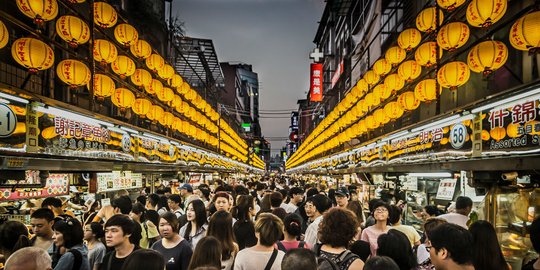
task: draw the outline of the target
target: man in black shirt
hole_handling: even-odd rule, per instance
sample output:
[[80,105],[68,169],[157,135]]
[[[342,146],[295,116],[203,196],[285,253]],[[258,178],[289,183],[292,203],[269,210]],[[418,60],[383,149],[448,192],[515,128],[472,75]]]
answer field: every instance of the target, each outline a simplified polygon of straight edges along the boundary
[[100,264],[99,270],[114,270],[121,269],[125,260],[133,251],[138,249],[137,245],[130,242],[130,237],[134,232],[135,226],[134,222],[126,215],[118,214],[111,217],[105,224],[105,234],[106,246],[110,248],[114,248],[114,250],[106,254],[101,265]]

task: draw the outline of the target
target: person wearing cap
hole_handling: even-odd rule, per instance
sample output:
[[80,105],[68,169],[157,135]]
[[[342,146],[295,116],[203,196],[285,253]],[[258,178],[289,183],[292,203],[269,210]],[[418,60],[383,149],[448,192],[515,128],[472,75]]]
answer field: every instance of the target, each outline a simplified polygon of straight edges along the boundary
[[186,212],[188,204],[192,201],[200,198],[199,197],[199,196],[193,194],[193,188],[190,184],[186,183],[180,187],[180,194],[182,197],[184,201],[184,213]]
[[335,191],[335,196],[337,207],[342,208],[347,208],[349,197],[349,192],[347,188],[346,187],[342,187]]

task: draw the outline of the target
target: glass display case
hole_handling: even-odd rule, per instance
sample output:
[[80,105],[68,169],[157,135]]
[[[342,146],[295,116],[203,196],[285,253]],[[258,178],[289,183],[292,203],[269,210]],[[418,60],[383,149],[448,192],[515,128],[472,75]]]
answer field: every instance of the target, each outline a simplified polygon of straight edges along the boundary
[[529,228],[533,220],[540,215],[540,188],[530,188],[526,189],[501,187],[495,187],[486,195],[485,212],[485,219],[494,224],[502,251],[508,263],[512,265],[513,269],[520,269],[524,259],[535,256],[530,239],[529,232]]

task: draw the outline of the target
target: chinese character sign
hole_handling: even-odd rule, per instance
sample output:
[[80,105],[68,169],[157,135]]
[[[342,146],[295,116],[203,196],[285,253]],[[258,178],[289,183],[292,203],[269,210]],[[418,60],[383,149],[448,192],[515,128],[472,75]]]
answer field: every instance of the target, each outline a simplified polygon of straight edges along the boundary
[[322,101],[323,89],[322,80],[323,82],[322,73],[323,65],[318,63],[313,63],[311,65],[310,94],[310,101],[315,102],[320,102]]

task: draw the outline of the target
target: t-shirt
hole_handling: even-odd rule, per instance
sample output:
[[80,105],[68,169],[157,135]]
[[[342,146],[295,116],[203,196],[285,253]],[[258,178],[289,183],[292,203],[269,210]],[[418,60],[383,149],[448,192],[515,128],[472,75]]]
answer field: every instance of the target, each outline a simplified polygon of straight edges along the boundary
[[[247,248],[240,251],[236,257],[234,264],[234,270],[243,270],[264,269],[270,259],[273,252],[254,251],[253,248]],[[278,251],[276,258],[270,269],[273,270],[281,270],[281,263],[285,254],[283,251]]]
[[393,226],[390,228],[401,232],[405,234],[409,240],[411,244],[411,247],[414,246],[414,243],[418,242],[422,239],[421,238],[419,234],[414,227],[400,224],[400,225]]
[[[287,251],[291,249],[299,248],[300,242],[301,241],[287,241],[283,240],[281,241],[280,241],[283,245]],[[303,248],[307,249],[311,249],[311,246],[306,242],[304,242]],[[278,248],[277,243],[274,247],[277,249]]]
[[188,242],[184,239],[178,243],[175,247],[171,248],[165,248],[162,243],[163,240],[160,240],[153,244],[152,249],[157,251],[163,256],[166,266],[166,270],[176,270],[180,269],[183,270],[187,270],[191,259],[192,254],[192,250]]
[[[118,258],[116,257],[116,253],[113,249],[113,251],[107,253],[103,259],[103,261],[99,268],[99,270],[117,270],[121,269],[125,261],[131,254],[123,258]],[[135,246],[133,250],[134,251],[140,248],[139,247],[135,245]]]
[[322,222],[323,216],[319,216],[309,225],[306,231],[305,236],[305,242],[309,244],[311,246],[315,246],[316,243],[317,245],[318,240],[318,236],[319,224]]
[[466,229],[468,229],[467,223],[469,219],[469,217],[458,213],[448,213],[446,214],[445,214],[437,216],[437,218],[440,218],[446,220],[447,222],[455,224],[460,226]]
[[92,249],[89,250],[88,255],[88,259],[90,267],[90,269],[93,269],[94,265],[97,264],[101,264],[106,253],[106,248],[104,244],[100,242],[97,242]]
[[378,248],[378,244],[377,241],[379,236],[383,234],[387,233],[390,228],[388,227],[387,226],[387,230],[383,232],[381,231],[376,230],[374,226],[371,226],[366,228],[362,231],[361,240],[368,242],[370,243],[371,256],[376,256],[376,252]]

